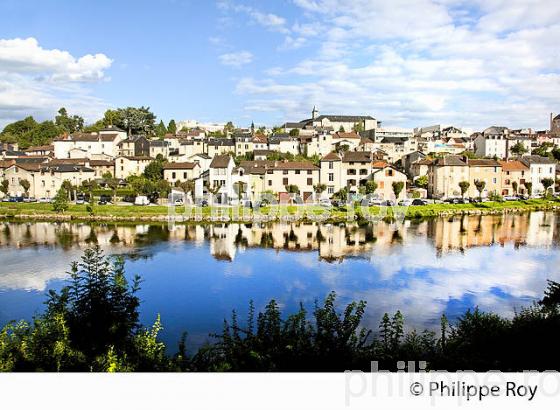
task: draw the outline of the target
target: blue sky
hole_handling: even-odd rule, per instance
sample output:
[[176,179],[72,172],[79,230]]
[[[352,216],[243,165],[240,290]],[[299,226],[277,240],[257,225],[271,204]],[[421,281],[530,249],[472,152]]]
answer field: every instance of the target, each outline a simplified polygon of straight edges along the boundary
[[233,121],[243,127],[251,123],[273,125],[308,117],[313,104],[323,113],[370,114],[389,126],[413,127],[439,123],[478,128],[494,125],[547,128],[549,112],[560,112],[560,2],[549,0],[466,0],[281,0],[259,1],[244,0],[106,1],[43,1],[1,0],[0,5],[0,126],[31,113],[40,119],[51,118],[61,104],[93,121],[110,107],[147,105],[163,120]]

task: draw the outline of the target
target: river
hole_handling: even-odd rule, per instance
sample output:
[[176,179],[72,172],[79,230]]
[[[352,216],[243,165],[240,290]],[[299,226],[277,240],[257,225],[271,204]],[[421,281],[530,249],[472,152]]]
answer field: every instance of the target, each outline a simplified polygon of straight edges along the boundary
[[165,225],[134,225],[0,222],[0,325],[15,319],[31,319],[33,315],[42,311],[48,289],[61,289],[71,261],[78,260],[85,248],[97,242],[107,254],[125,256],[127,275],[139,274],[143,280],[139,295],[141,299],[141,321],[149,326],[160,313],[164,327],[161,336],[172,351],[184,330],[188,332],[187,344],[192,351],[207,341],[214,341],[208,334],[220,331],[224,319],[235,309],[241,317],[245,317],[250,299],[259,310],[271,299],[275,299],[286,312],[294,312],[301,302],[311,311],[316,299],[322,300],[331,290],[337,291],[339,305],[360,299],[368,301],[364,325],[376,329],[383,313],[402,310],[407,328],[438,330],[440,317],[444,312],[452,321],[467,309],[475,307],[511,317],[515,310],[532,303],[541,296],[547,279],[560,281],[558,243],[559,215],[549,212],[441,218],[392,225],[388,223],[324,225],[311,223],[269,224],[178,225],[172,231]]

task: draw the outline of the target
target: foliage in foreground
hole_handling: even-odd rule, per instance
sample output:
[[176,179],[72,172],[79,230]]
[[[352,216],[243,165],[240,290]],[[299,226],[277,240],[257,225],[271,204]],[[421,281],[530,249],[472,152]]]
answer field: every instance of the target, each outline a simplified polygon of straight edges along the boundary
[[30,323],[24,321],[8,323],[0,332],[0,371],[341,371],[351,369],[369,370],[372,361],[378,361],[381,369],[396,370],[397,361],[426,361],[431,370],[498,370],[507,371],[560,369],[560,356],[557,352],[557,338],[560,332],[560,284],[551,281],[542,300],[529,308],[521,310],[511,320],[477,310],[468,311],[452,326],[442,316],[440,337],[430,331],[405,331],[403,315],[398,311],[392,318],[386,313],[375,333],[360,325],[366,310],[365,301],[351,302],[341,313],[336,310],[334,292],[328,295],[322,305],[316,303],[311,316],[301,304],[298,312],[284,318],[277,303],[273,299],[258,315],[250,303],[248,318],[241,325],[235,312],[217,337],[216,343],[202,347],[197,353],[189,357],[186,353],[185,337],[180,341],[177,355],[170,356],[165,353],[165,345],[157,339],[162,327],[159,317],[151,328],[144,328],[139,324],[138,311],[140,304],[137,294],[140,281],[137,276],[131,284],[126,280],[123,260],[105,258],[98,246],[87,250],[79,263],[73,263],[69,275],[68,285],[59,292],[50,291],[45,312]]

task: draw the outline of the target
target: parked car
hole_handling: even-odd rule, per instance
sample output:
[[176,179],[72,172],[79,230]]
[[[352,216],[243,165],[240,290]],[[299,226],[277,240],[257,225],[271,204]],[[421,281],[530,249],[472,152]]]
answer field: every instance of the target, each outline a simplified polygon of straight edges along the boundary
[[369,206],[382,206],[383,202],[383,200],[376,198],[371,198],[369,201]]
[[23,202],[24,198],[20,196],[16,197],[11,197],[9,198],[9,202]]
[[331,206],[331,201],[328,199],[321,199],[319,202],[320,206],[328,207]]
[[98,203],[100,205],[106,205],[111,203],[111,196],[102,194],[104,195],[101,195],[99,200]]
[[413,201],[413,200],[408,198],[406,199],[400,200],[398,203],[399,206],[408,206],[412,205]]
[[517,201],[519,198],[515,196],[511,195],[506,195],[508,196],[503,196],[503,200],[506,201]]
[[395,202],[391,200],[385,200],[381,201],[381,206],[395,206]]
[[150,202],[147,196],[138,196],[135,198],[134,205],[141,206],[146,206],[150,204]]
[[426,200],[422,199],[414,199],[411,204],[413,206],[424,206],[428,204],[428,202]]
[[82,204],[89,203],[89,199],[90,199],[88,194],[80,193],[78,193],[76,197],[76,204]]
[[132,195],[126,195],[125,197],[124,195],[123,202],[131,203],[134,203],[135,201],[136,196]]
[[37,202],[37,199],[33,197],[24,197],[23,202],[28,203],[32,203]]
[[[200,201],[200,206],[205,207],[207,207],[209,205],[207,200],[205,199],[204,199]],[[261,205],[262,207],[262,203],[261,201]]]
[[8,197],[4,197],[2,200],[2,202],[9,202],[10,200],[10,198]]
[[51,198],[47,198],[44,197],[40,198],[39,198],[37,202],[40,203],[50,203],[52,202]]

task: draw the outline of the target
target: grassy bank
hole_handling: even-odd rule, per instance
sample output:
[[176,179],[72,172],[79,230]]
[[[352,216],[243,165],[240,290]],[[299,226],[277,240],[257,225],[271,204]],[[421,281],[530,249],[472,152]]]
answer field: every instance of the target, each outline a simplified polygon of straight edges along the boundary
[[[0,218],[7,219],[36,220],[84,220],[151,221],[165,221],[168,214],[168,206],[146,206],[94,205],[92,214],[88,210],[86,205],[70,205],[67,211],[61,214],[54,211],[51,204],[39,203],[9,203],[1,202],[0,207]],[[390,218],[394,216],[396,212],[406,212],[406,218],[410,219],[470,214],[490,214],[506,212],[516,212],[560,209],[560,200],[533,199],[525,201],[491,202],[472,204],[432,204],[423,206],[397,207],[393,208],[369,207],[365,213],[360,207],[356,207],[353,213],[357,219],[371,215],[382,215]],[[251,210],[231,207],[205,207],[200,209],[199,217],[204,221],[221,221],[220,215],[226,216],[235,221],[243,220],[243,215],[250,217],[252,214]],[[286,206],[287,214],[296,220],[310,220],[312,215],[323,215],[328,209],[317,206],[308,206],[302,207]],[[348,216],[346,207],[329,209],[329,217],[325,220],[331,222],[346,221]],[[278,208],[268,207],[261,210],[262,215],[270,216],[272,221],[278,218]],[[176,214],[181,215],[183,208],[177,206]]]

